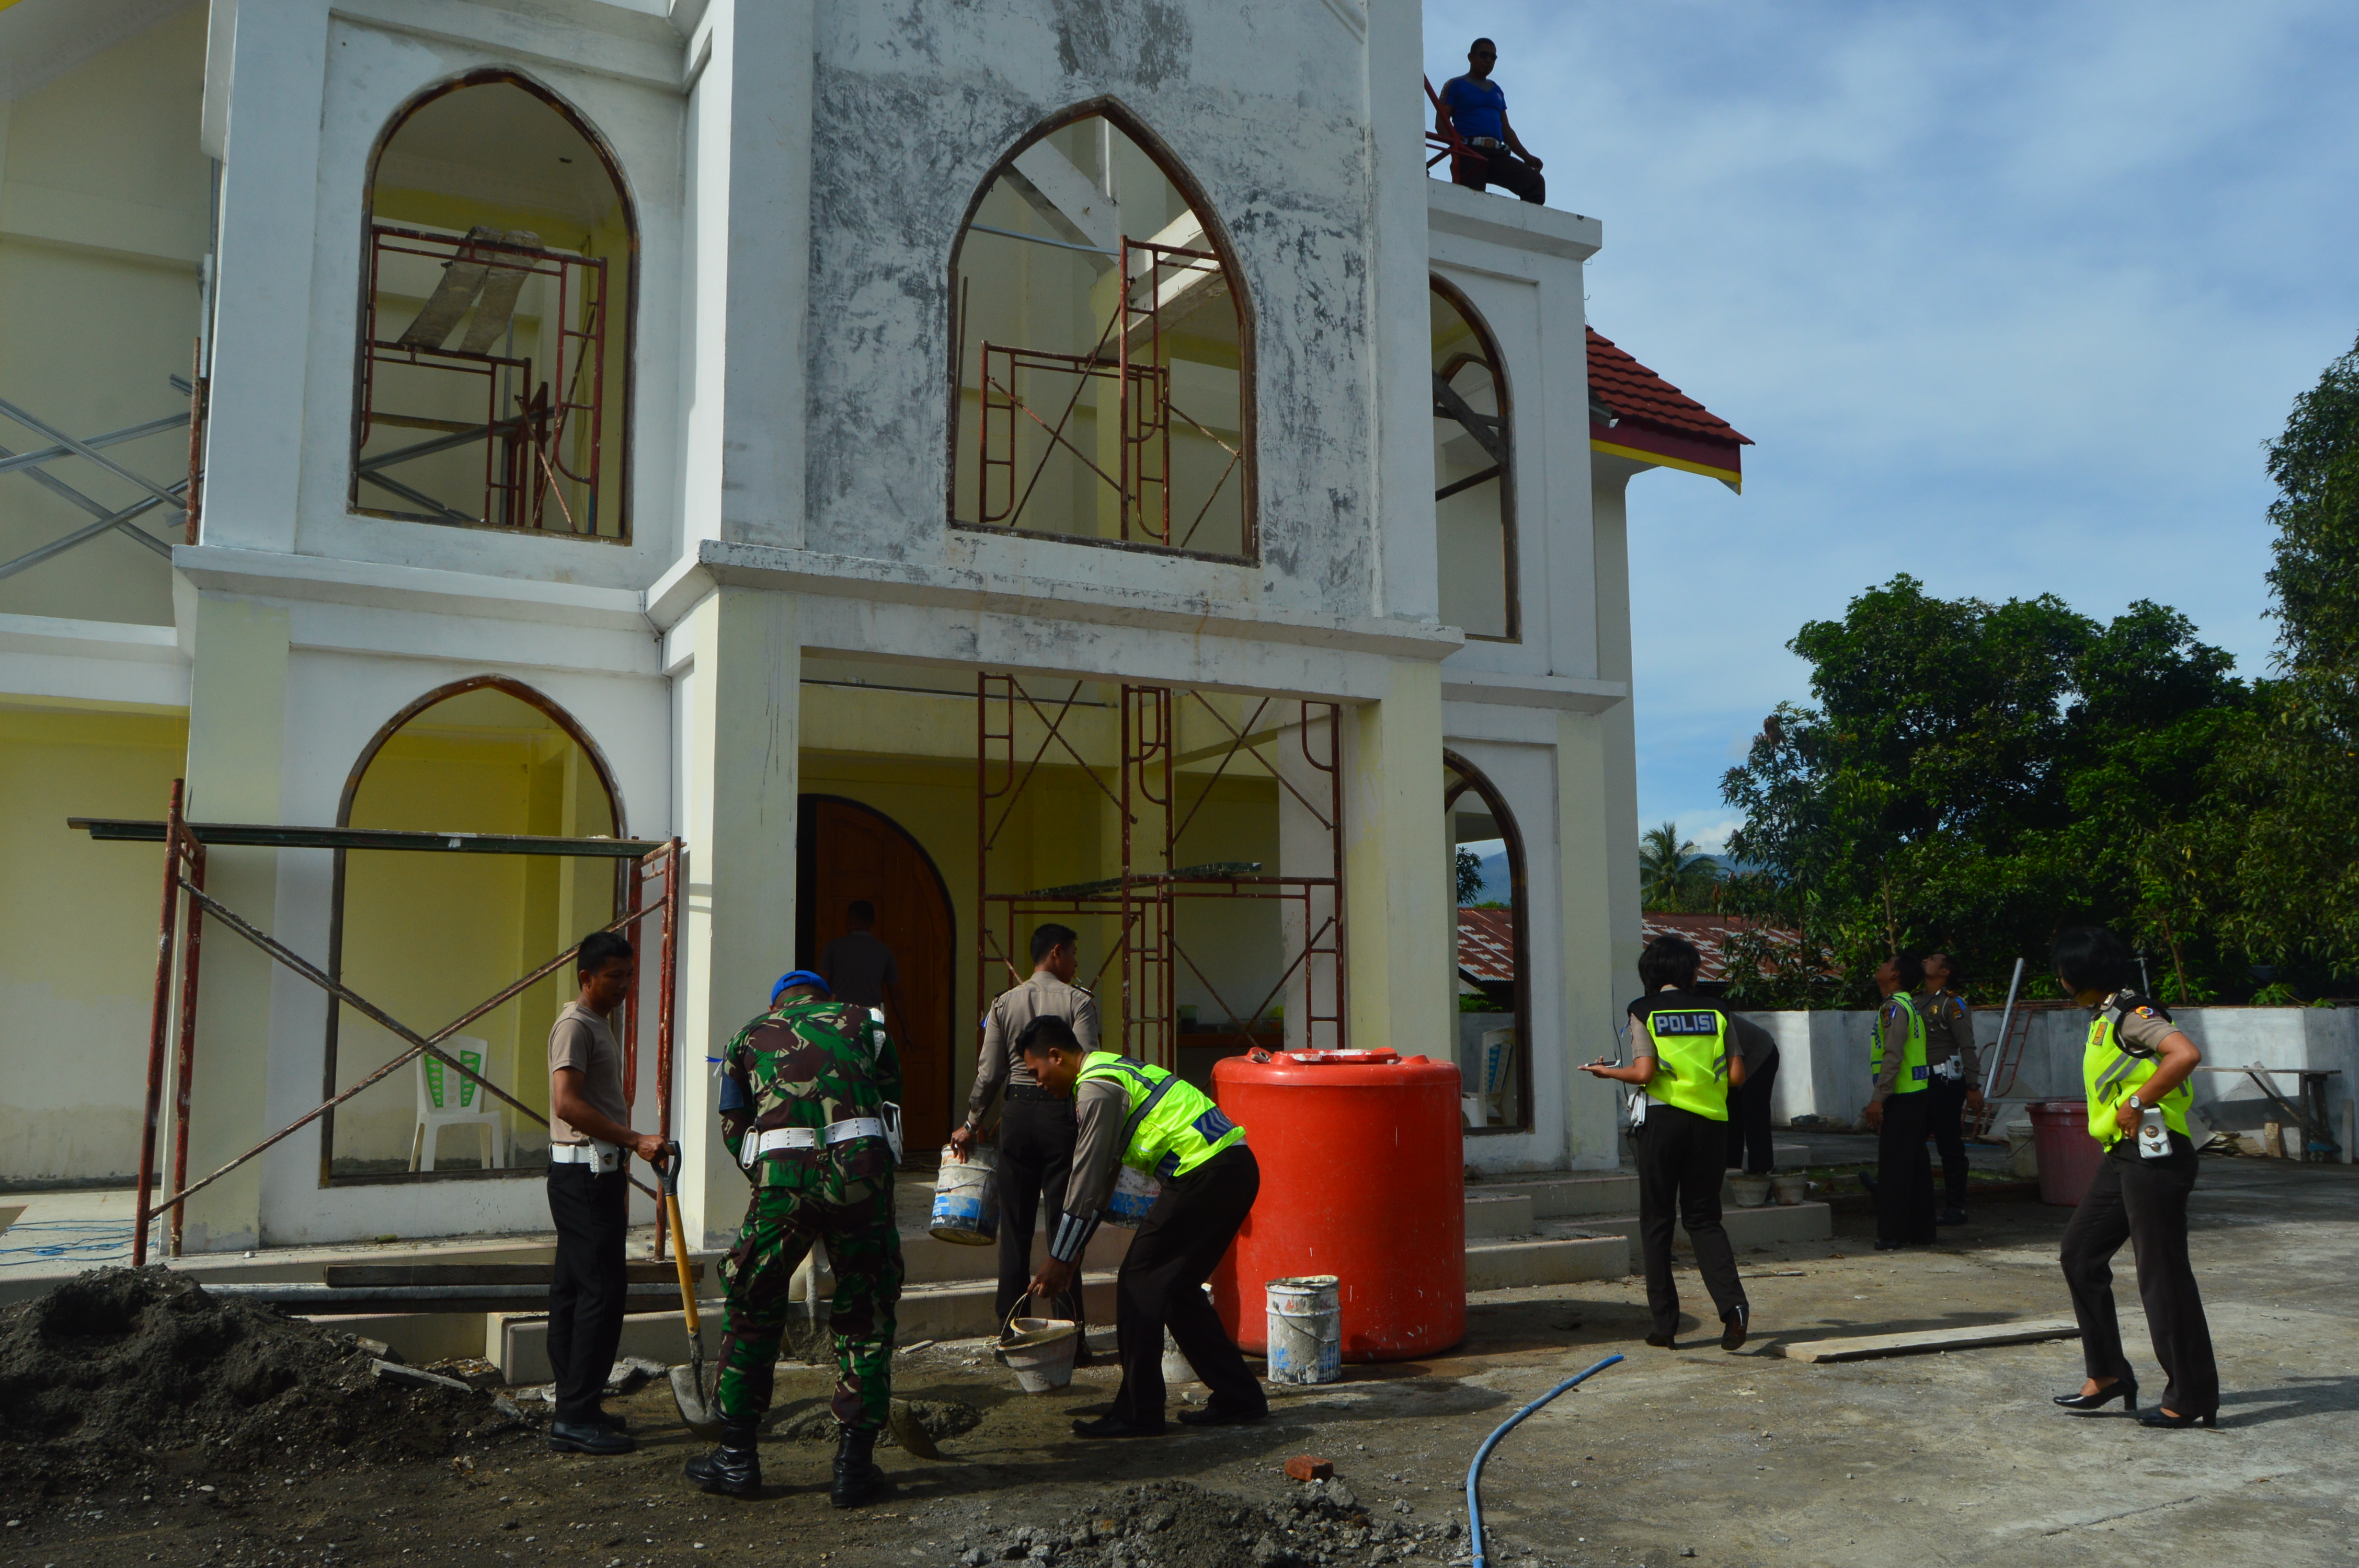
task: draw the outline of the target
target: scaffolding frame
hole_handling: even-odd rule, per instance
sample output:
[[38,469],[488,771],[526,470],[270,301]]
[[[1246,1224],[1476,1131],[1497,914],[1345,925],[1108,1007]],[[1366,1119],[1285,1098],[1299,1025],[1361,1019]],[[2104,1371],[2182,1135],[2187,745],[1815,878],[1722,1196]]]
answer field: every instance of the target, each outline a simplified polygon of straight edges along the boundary
[[[1077,682],[1060,701],[1038,697],[1014,674],[982,672],[977,687],[978,1003],[984,1011],[1002,983],[1020,983],[1028,971],[1016,963],[1026,925],[1057,914],[1114,919],[1117,932],[1093,978],[1098,989],[1119,959],[1119,1049],[1141,1061],[1177,1067],[1177,981],[1183,966],[1234,1019],[1249,1027],[1300,973],[1305,1004],[1299,1020],[1304,1044],[1346,1044],[1348,982],[1344,931],[1343,803],[1340,703],[1273,697],[1246,697],[1252,710],[1236,725],[1201,690],[1127,684],[1119,687],[1119,748],[1113,787],[1066,731],[1084,683]],[[992,889],[993,850],[1052,749],[1062,752],[1114,808],[1119,829],[1116,875],[1082,883],[1004,893]],[[1309,814],[1329,841],[1326,875],[1266,875],[1255,862],[1182,863],[1181,842],[1217,784],[1248,756]],[[1249,1011],[1234,1008],[1179,938],[1178,914],[1184,904],[1274,901],[1297,917],[1298,948],[1267,992]],[[1180,714],[1201,713],[1223,733],[1212,745],[1183,755],[1178,750]],[[1310,794],[1260,752],[1263,747],[1294,745]],[[1016,753],[1018,712],[1036,719],[1044,731],[1028,759]],[[1179,792],[1183,777],[1203,781],[1190,804]],[[1183,767],[1215,758],[1210,773],[1182,773]]]
[[[133,1245],[133,1267],[145,1266],[150,1221],[158,1211],[169,1212],[169,1256],[181,1256],[186,1199],[420,1057],[429,1057],[546,1129],[549,1120],[441,1048],[440,1043],[558,971],[580,950],[578,942],[429,1034],[414,1031],[251,924],[204,890],[208,846],[576,856],[628,862],[629,909],[601,929],[618,932],[657,916],[660,924],[656,1076],[660,1138],[671,1138],[676,997],[675,980],[684,850],[681,840],[592,838],[187,822],[183,814],[184,781],[174,780],[164,821],[71,817],[67,826],[98,840],[161,843],[166,849]],[[187,1174],[203,925],[207,914],[284,967],[395,1034],[408,1047],[355,1083],[193,1183]],[[152,1201],[167,1068],[174,1096],[171,1195]],[[635,1091],[637,1034],[636,985],[625,1024],[625,1088]],[[644,900],[651,873],[662,889],[653,903]],[[658,1225],[655,1255],[663,1257],[666,1238]],[[653,1197],[654,1190],[631,1176],[632,1184]]]
[[[174,374],[170,384],[192,399],[191,411],[162,416],[86,438],[76,438],[11,402],[0,398],[0,416],[35,433],[50,444],[20,453],[0,445],[0,475],[17,470],[96,520],[0,564],[0,579],[14,576],[107,533],[116,531],[169,561],[172,545],[139,525],[138,519],[157,508],[168,508],[168,521],[193,521],[195,487],[201,472],[195,440],[201,419],[201,395],[194,384]],[[186,427],[192,431],[189,475],[168,485],[157,483],[103,455],[104,448]],[[147,492],[143,499],[122,508],[111,507],[46,470],[45,464],[70,457],[81,459]],[[194,543],[192,524],[187,542]]]

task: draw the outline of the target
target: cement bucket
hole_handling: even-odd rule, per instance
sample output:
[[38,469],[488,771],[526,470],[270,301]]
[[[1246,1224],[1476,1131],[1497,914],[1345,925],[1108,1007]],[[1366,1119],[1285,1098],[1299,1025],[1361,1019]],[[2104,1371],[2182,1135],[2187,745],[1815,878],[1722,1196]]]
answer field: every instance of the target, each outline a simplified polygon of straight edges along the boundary
[[951,1146],[943,1147],[929,1230],[935,1238],[962,1245],[988,1245],[995,1242],[997,1217],[995,1158],[991,1151],[978,1146],[962,1161]]
[[1318,1384],[1341,1380],[1340,1281],[1337,1276],[1322,1275],[1271,1280],[1266,1282],[1266,1361],[1268,1380],[1277,1384]]
[[[1020,1387],[1026,1393],[1043,1393],[1068,1386],[1074,1371],[1080,1342],[1079,1325],[1071,1320],[1010,1315],[995,1347],[1000,1359],[1016,1374]],[[1030,1297],[1028,1293],[1015,1304],[1017,1313]]]
[[1159,1197],[1162,1189],[1159,1182],[1127,1165],[1118,1167],[1117,1180],[1103,1215],[1105,1223],[1127,1228],[1136,1228],[1142,1223]]

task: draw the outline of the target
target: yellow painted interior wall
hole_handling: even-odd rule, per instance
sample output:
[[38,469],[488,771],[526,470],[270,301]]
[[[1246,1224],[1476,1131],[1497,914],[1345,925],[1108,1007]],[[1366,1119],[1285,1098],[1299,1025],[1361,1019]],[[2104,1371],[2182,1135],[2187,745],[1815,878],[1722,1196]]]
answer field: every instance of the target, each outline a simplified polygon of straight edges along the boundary
[[[346,853],[342,978],[354,990],[421,1033],[440,1026],[614,917],[613,861],[544,857],[353,851]],[[591,763],[570,736],[539,710],[505,692],[484,689],[458,696],[421,713],[386,742],[364,776],[350,818],[352,827],[584,837],[614,834],[612,807]],[[543,1115],[548,1109],[546,1037],[557,1011],[577,989],[572,975],[561,971],[463,1031],[487,1043],[491,1079]],[[333,1173],[361,1175],[407,1168],[417,1119],[417,1068],[410,1066],[368,1090],[336,1113]],[[403,1049],[397,1037],[346,1008],[339,1022],[336,1087],[345,1089]],[[472,1168],[481,1155],[481,1134],[443,1133],[438,1169]],[[527,1153],[546,1145],[546,1130],[511,1110],[506,1113],[515,1144]]]
[[[187,410],[168,377],[190,375],[200,310],[199,266],[209,243],[210,168],[198,145],[206,7],[190,4],[16,100],[0,99],[0,395],[81,438]],[[172,621],[169,565],[164,558],[114,532],[0,581],[0,612],[165,625]],[[0,560],[10,559],[92,521],[90,514],[18,474],[0,476]],[[169,430],[108,449],[109,457],[167,485],[187,473],[186,430]],[[77,457],[51,462],[48,470],[102,503],[121,508],[146,492]],[[0,445],[16,453],[51,443],[0,417]],[[177,529],[149,514],[149,531],[177,538]]]
[[136,1173],[149,1038],[161,856],[155,847],[94,841],[64,827],[69,816],[161,818],[171,782],[182,771],[187,738],[186,715],[168,712],[83,711],[15,704],[0,711],[0,1180],[99,1179]]

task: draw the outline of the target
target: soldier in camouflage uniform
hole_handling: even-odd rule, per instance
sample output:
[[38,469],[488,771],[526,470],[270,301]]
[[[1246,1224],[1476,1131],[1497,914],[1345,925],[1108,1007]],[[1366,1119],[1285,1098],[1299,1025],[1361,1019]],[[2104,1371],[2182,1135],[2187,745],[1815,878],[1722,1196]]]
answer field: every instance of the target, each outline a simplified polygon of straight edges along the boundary
[[719,1267],[729,1291],[715,1400],[724,1435],[714,1454],[689,1463],[686,1473],[707,1491],[750,1498],[761,1486],[755,1431],[771,1399],[774,1368],[787,1316],[790,1281],[816,1240],[823,1240],[836,1278],[831,1317],[840,1376],[832,1409],[840,1428],[831,1501],[843,1509],[875,1500],[887,1484],[872,1454],[888,1413],[895,1312],[904,1275],[893,1200],[894,1159],[881,1119],[901,1097],[898,1058],[886,1032],[862,1008],[832,1001],[825,980],[800,969],[780,979],[770,1010],[738,1032],[723,1058],[721,1109],[726,1143],[750,1173],[755,1186],[738,1241]]

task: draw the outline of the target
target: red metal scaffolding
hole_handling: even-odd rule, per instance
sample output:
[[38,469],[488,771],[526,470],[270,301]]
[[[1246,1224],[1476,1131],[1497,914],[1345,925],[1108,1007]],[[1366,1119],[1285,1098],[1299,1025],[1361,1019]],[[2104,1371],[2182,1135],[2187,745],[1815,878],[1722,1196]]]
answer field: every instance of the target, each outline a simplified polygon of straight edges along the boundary
[[[1081,704],[1082,682],[1060,699],[1038,697],[1014,675],[984,673],[978,679],[978,1000],[985,1009],[997,990],[1029,971],[1016,963],[1027,925],[1059,914],[1112,918],[1117,932],[1096,972],[1098,984],[1119,959],[1118,1048],[1141,1060],[1176,1067],[1179,973],[1183,967],[1232,1018],[1251,1023],[1299,976],[1304,1006],[1288,1023],[1302,1044],[1344,1045],[1346,1006],[1339,704],[1278,697],[1236,698],[1240,724],[1204,692],[1152,686],[1119,687],[1119,747],[1108,785],[1106,760],[1090,758],[1066,728]],[[1042,766],[1078,768],[1114,808],[1119,832],[1115,875],[1076,884],[1006,892],[994,888],[994,850]],[[1325,875],[1266,875],[1256,862],[1189,862],[1187,837],[1219,783],[1232,777],[1267,778],[1301,806],[1326,838]],[[1250,1009],[1234,1008],[1180,941],[1178,915],[1184,905],[1270,900],[1281,904],[1288,963],[1276,982]],[[1183,713],[1204,721],[1216,738],[1205,747],[1182,754],[1177,730]],[[1018,756],[1019,715],[1030,715],[1042,730],[1029,757]],[[1283,767],[1273,749],[1291,747],[1297,762]]]
[[[566,966],[579,948],[578,942],[429,1035],[410,1029],[204,892],[207,846],[581,856],[627,861],[628,907],[602,930],[622,931],[654,916],[660,920],[656,1078],[660,1137],[671,1135],[676,962],[683,851],[679,838],[666,841],[463,834],[188,822],[182,815],[183,782],[175,780],[164,821],[72,818],[67,825],[102,840],[162,843],[165,865],[133,1248],[133,1266],[146,1263],[149,1221],[156,1211],[170,1211],[169,1255],[180,1256],[185,1203],[189,1197],[417,1059],[429,1056],[544,1128],[549,1119],[440,1048],[441,1042]],[[202,931],[206,915],[402,1040],[408,1047],[363,1078],[192,1184],[187,1171]],[[167,1072],[175,1085],[170,1195],[151,1202]],[[636,1092],[636,986],[625,1025],[625,1082]],[[651,877],[660,887],[652,903],[645,899]],[[657,1256],[662,1257],[666,1238],[658,1226]]]

